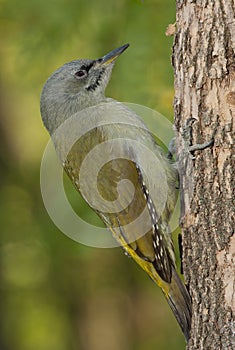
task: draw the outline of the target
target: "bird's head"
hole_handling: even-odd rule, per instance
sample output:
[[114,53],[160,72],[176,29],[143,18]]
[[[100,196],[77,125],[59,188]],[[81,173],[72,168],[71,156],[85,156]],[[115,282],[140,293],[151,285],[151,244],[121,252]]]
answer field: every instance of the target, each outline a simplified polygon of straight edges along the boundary
[[40,107],[43,120],[45,125],[51,133],[58,125],[58,124],[76,112],[100,102],[104,99],[104,95],[105,89],[109,81],[115,60],[130,44],[126,44],[110,52],[104,56],[95,60],[85,59],[75,60],[65,64],[54,72],[48,79],[45,84],[42,91]]

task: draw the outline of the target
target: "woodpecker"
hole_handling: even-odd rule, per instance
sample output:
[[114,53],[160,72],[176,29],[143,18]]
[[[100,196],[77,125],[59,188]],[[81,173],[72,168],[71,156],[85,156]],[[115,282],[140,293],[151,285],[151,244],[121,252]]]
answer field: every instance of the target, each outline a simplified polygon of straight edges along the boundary
[[47,80],[42,91],[40,105],[42,120],[51,137],[58,155],[65,170],[73,184],[90,206],[98,215],[116,240],[162,290],[178,322],[187,341],[189,337],[191,318],[191,301],[187,289],[176,271],[174,250],[169,225],[169,221],[176,203],[178,177],[176,167],[169,161],[149,130],[139,116],[120,102],[105,96],[105,90],[110,78],[116,58],[127,49],[130,44],[126,44],[97,59],[83,59],[75,60],[65,64],[54,72]]

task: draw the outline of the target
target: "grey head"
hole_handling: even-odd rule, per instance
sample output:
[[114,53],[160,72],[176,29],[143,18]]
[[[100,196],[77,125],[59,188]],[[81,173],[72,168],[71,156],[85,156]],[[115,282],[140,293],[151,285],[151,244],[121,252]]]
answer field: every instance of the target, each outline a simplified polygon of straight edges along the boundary
[[89,59],[85,59],[75,60],[65,64],[59,68],[49,77],[44,86],[41,95],[40,108],[43,121],[50,134],[68,118],[75,113],[83,109],[97,104],[106,100],[104,93],[110,78],[115,59],[130,45],[126,44],[110,52],[101,58],[93,60]]

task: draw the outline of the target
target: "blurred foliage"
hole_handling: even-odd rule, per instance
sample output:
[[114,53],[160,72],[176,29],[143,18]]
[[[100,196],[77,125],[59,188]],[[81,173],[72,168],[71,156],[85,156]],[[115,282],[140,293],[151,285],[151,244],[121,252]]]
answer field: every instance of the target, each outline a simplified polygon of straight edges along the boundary
[[[40,119],[39,98],[43,84],[52,71],[65,62],[80,57],[96,58],[121,44],[128,42],[132,45],[117,63],[107,93],[118,100],[142,104],[155,109],[172,119],[173,85],[173,74],[170,62],[172,39],[164,35],[167,24],[174,22],[175,14],[174,2],[169,0],[117,0],[66,0],[21,0],[0,0],[0,70],[0,208],[1,228],[0,265],[1,319],[0,350],[119,350],[183,349],[184,345],[183,337],[160,291],[138,267],[135,263],[125,257],[121,249],[97,249],[81,245],[71,240],[60,232],[51,221],[43,205],[41,197],[39,176],[41,159],[48,137]],[[80,209],[89,220],[90,212],[84,204]]]

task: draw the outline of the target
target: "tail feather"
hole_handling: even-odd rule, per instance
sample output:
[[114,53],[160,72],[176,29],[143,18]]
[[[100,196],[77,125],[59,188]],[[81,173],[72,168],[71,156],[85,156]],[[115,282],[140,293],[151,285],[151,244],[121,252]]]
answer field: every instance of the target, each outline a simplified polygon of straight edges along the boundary
[[172,268],[172,278],[171,282],[170,287],[166,295],[167,300],[183,332],[187,341],[189,340],[189,336],[191,324],[191,313],[192,315],[191,306],[191,300],[187,290],[185,286],[180,278],[174,268]]

